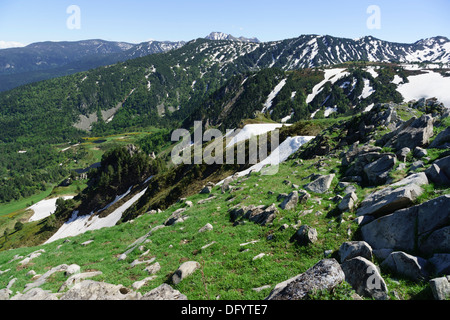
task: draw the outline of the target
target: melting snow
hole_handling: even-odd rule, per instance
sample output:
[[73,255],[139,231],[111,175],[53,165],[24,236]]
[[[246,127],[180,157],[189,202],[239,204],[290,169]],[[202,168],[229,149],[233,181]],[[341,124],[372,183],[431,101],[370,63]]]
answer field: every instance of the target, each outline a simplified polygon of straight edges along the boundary
[[[49,199],[43,200],[33,205],[26,210],[33,210],[34,212],[33,216],[30,218],[28,222],[31,222],[40,220],[45,218],[51,215],[55,212],[56,208],[56,202],[58,198],[51,198],[53,199]],[[66,196],[62,197],[64,200],[71,199],[74,197],[72,196]]]
[[373,89],[370,85],[370,81],[368,79],[364,79],[364,88],[362,94],[357,98],[362,99],[364,99],[370,96],[374,91]]
[[342,69],[339,68],[335,69],[329,69],[325,70],[325,79],[315,86],[314,87],[311,94],[309,94],[306,100],[306,104],[312,102],[316,95],[322,91],[324,86],[326,82],[331,81],[332,85],[333,84],[341,78],[349,74],[348,72],[343,72],[347,69]]
[[45,243],[50,243],[63,238],[75,236],[87,232],[85,231],[96,230],[106,227],[112,227],[119,221],[122,216],[123,212],[124,212],[143,196],[147,189],[147,188],[141,192],[137,194],[118,208],[113,212],[107,216],[103,218],[101,218],[93,213],[83,216],[78,217],[78,211],[74,211],[71,218],[49,239]]
[[264,113],[269,109],[271,108],[273,100],[278,94],[285,85],[287,80],[288,79],[283,79],[274,89],[269,95],[267,100],[264,104],[264,107],[261,112]]
[[[267,133],[267,132],[272,131],[283,126],[283,124],[274,123],[276,124],[269,123],[265,123],[267,124],[250,124],[245,126],[239,131],[237,133],[231,140],[228,144],[227,147],[228,148],[239,142],[250,139],[252,136],[256,136]],[[229,134],[231,133],[227,133],[227,137]],[[288,125],[289,127],[289,124],[285,124]]]
[[408,77],[409,83],[401,84],[398,86],[397,91],[401,93],[405,101],[418,100],[422,98],[428,98],[435,97],[441,102],[448,108],[450,108],[450,77],[444,77],[441,75],[432,71],[425,71],[428,73]]
[[[313,136],[298,136],[294,137],[288,137],[284,142],[280,144],[278,148],[273,151],[267,158],[260,162],[243,171],[237,173],[238,177],[242,176],[247,175],[250,171],[259,172],[267,165],[276,166],[285,161],[288,157],[294,153],[304,144],[308,142],[314,138]],[[223,180],[216,185],[222,184],[226,180]]]

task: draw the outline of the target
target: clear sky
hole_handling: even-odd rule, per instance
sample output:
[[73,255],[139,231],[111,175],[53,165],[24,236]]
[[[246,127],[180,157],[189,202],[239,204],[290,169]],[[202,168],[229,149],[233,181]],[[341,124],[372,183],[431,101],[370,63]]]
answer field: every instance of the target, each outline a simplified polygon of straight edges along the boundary
[[[42,41],[70,41],[88,39],[99,39],[137,43],[151,39],[160,40],[190,40],[205,36],[213,31],[220,31],[237,36],[256,37],[263,41],[279,40],[296,37],[305,34],[315,34],[354,38],[370,35],[385,40],[396,42],[411,43],[423,38],[441,35],[450,38],[450,0],[308,0],[158,0],[9,0],[0,0],[0,48],[18,43],[25,44]],[[80,28],[71,29],[67,25],[67,19],[76,18]],[[73,16],[74,12],[66,13],[69,5],[77,5],[80,11],[78,16]],[[367,21],[373,17],[377,19],[377,28],[368,28]],[[370,5],[376,5],[379,9],[379,15],[373,16],[374,11],[367,12]]]

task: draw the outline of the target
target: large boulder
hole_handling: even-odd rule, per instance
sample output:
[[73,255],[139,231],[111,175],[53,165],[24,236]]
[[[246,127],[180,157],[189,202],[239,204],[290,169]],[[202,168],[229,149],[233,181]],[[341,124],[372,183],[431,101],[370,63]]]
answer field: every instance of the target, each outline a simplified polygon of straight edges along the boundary
[[85,280],[76,284],[61,297],[60,300],[128,300],[138,300],[142,297],[140,293],[136,293],[121,285],[116,285],[103,282],[99,282],[90,280]]
[[434,296],[435,300],[443,300],[450,299],[450,283],[448,278],[446,277],[442,277],[440,278],[435,278],[429,281],[430,287]]
[[279,284],[273,290],[266,299],[269,300],[300,300],[305,298],[309,294],[318,290],[330,290],[332,289],[344,281],[345,275],[336,259],[324,259],[305,272],[297,276]]
[[429,148],[440,148],[438,149],[450,148],[450,127],[447,127],[444,131],[440,132],[431,143],[429,146]]
[[437,185],[450,186],[450,156],[448,156],[441,159],[434,161],[433,163],[425,172],[428,178]]
[[396,157],[391,155],[385,155],[377,160],[368,164],[364,168],[364,172],[366,175],[369,184],[374,185],[385,184],[389,177],[389,173],[394,166],[396,162]]
[[388,258],[381,263],[381,267],[389,270],[393,272],[406,277],[414,281],[420,281],[428,278],[429,275],[427,270],[428,266],[428,261],[420,257],[413,256],[404,252],[398,251],[393,251],[388,257]]
[[419,251],[424,255],[431,255],[434,253],[450,253],[450,226],[448,226],[434,231],[423,239],[419,239]]
[[438,275],[450,275],[450,254],[440,253],[436,254],[434,254],[428,261],[430,262],[433,267],[434,273]]
[[387,300],[388,298],[387,294],[388,290],[386,285],[376,266],[370,261],[363,257],[355,257],[342,263],[341,267],[345,275],[345,279],[359,295],[360,295],[378,300]]
[[428,179],[424,173],[419,173],[406,177],[406,178],[383,189],[374,192],[368,195],[362,202],[359,209],[356,211],[357,216],[368,215],[372,215],[377,216],[389,214],[399,209],[411,206],[419,195],[423,194],[423,190],[420,186],[428,183]]
[[[382,248],[411,252],[415,249],[416,243],[425,243],[424,239],[429,236],[434,231],[442,228],[450,223],[450,195],[445,195],[415,206],[399,210],[393,213],[379,218],[361,227],[361,233],[363,240],[367,242],[375,249],[384,249]],[[446,242],[445,237],[438,237],[435,239],[444,239]],[[441,246],[435,243],[434,246]]]
[[331,174],[329,175],[323,175],[318,177],[318,178],[311,182],[306,185],[305,184],[305,188],[308,192],[309,191],[322,194],[328,191],[331,185],[332,181],[335,176],[335,174]]

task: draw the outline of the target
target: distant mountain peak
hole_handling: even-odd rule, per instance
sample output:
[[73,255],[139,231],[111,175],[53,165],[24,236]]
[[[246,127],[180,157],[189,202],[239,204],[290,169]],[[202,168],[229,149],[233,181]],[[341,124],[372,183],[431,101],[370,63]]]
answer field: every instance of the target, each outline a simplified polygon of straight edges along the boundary
[[260,42],[256,37],[252,38],[240,37],[239,38],[232,36],[232,35],[221,32],[211,32],[207,37],[206,35],[205,39],[212,40],[225,40],[232,41],[249,42],[260,43]]

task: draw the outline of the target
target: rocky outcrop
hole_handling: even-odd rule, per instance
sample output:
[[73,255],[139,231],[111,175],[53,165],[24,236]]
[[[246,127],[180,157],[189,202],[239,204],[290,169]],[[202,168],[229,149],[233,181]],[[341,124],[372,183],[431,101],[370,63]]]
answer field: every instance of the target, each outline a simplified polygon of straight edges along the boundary
[[355,212],[358,216],[367,215],[372,215],[377,216],[389,214],[399,209],[407,207],[412,205],[417,197],[421,195],[424,192],[420,186],[428,183],[428,179],[424,173],[418,173],[404,179],[381,190],[369,194],[362,202],[359,209]]
[[437,185],[444,186],[450,186],[450,156],[448,156],[441,159],[434,161],[432,164],[425,172],[427,176],[431,181]]
[[305,272],[295,277],[276,285],[275,287],[266,299],[269,300],[300,300],[305,298],[312,292],[320,290],[330,290],[336,287],[345,279],[345,275],[336,259],[324,259]]
[[103,282],[99,282],[90,280],[86,280],[76,284],[61,297],[60,300],[138,300],[143,296],[139,293],[133,292],[133,291],[121,285],[115,285]]
[[230,216],[230,221],[237,225],[240,223],[238,222],[243,220],[241,219],[248,219],[248,220],[258,224],[263,225],[271,224],[277,215],[278,211],[274,204],[268,206],[260,205],[262,206],[256,206],[252,205],[248,206],[231,208],[228,212]]
[[428,145],[433,134],[433,124],[434,118],[430,115],[424,115],[418,119],[414,118],[414,117],[400,125],[397,129],[392,132],[385,135],[378,144],[382,143],[386,147],[391,147],[396,150],[400,150],[406,146],[412,150],[417,147],[422,147]]
[[[395,250],[410,252],[414,250],[416,243],[427,243],[423,240],[433,232],[450,224],[450,212],[448,209],[450,206],[450,195],[446,195],[409,208],[399,210],[389,215],[384,216],[361,227],[361,233],[363,240],[367,242],[375,249],[383,249],[387,248]],[[439,244],[435,244],[435,247],[439,247]]]

